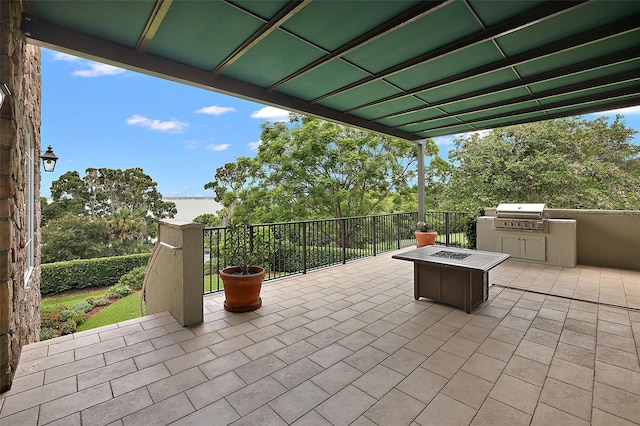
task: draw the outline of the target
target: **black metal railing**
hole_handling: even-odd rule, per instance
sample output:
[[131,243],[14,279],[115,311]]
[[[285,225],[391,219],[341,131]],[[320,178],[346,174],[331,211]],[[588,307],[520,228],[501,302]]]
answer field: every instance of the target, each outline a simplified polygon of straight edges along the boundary
[[438,231],[438,243],[448,246],[475,248],[475,244],[470,245],[465,234],[470,219],[475,218],[475,214],[466,212],[442,211],[430,211],[425,213],[425,220],[430,226],[434,230]]
[[[204,228],[205,261],[204,266],[204,294],[222,290],[222,282],[218,275],[219,271],[230,265],[230,249],[233,245],[246,244],[250,253],[259,252],[266,271],[265,280],[278,278],[351,261],[410,246],[415,244],[415,237],[414,233],[418,216],[417,212],[292,222],[248,225],[240,235],[224,227]],[[465,212],[428,212],[424,218],[438,234],[437,245],[468,247],[464,233],[465,225],[473,214]]]

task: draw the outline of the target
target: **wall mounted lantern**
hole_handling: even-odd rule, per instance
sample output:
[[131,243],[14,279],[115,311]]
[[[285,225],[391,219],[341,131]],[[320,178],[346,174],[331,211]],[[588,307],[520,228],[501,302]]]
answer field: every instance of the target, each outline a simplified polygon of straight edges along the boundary
[[50,144],[45,153],[40,156],[42,160],[45,173],[46,172],[53,172],[58,158],[54,153]]
[[0,83],[0,107],[1,107],[4,101],[5,97],[12,95],[8,87],[5,83]]

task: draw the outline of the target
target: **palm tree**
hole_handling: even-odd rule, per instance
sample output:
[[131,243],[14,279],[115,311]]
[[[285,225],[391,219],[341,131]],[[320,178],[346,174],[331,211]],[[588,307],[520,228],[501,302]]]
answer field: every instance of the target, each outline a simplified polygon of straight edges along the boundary
[[108,216],[107,223],[109,225],[112,238],[121,242],[130,241],[136,241],[139,243],[143,243],[146,235],[146,223],[144,217],[144,212],[141,210],[137,210],[133,211],[127,208],[122,208],[115,211]]

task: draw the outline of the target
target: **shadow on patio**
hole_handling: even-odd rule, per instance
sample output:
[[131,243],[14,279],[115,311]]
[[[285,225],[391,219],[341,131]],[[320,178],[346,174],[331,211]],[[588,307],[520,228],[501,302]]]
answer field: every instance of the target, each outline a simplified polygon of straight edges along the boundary
[[467,315],[461,310],[413,298],[413,268],[410,263],[391,259],[393,253],[263,284],[264,307],[252,313],[230,314],[222,309],[223,294],[205,296],[205,323],[185,329],[169,314],[150,316],[24,347],[12,390],[0,396],[0,424],[120,425],[147,424],[325,425],[540,424],[640,424],[640,272],[587,267],[568,269],[508,260],[491,272],[490,299]]

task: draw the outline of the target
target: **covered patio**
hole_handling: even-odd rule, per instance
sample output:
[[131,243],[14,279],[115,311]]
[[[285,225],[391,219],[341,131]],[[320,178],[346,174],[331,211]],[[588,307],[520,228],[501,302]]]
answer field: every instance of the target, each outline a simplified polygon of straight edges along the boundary
[[391,259],[392,252],[347,264],[263,284],[264,307],[252,313],[234,314],[222,310],[223,294],[205,296],[205,322],[185,329],[167,312],[23,347],[12,390],[0,396],[0,423],[21,425],[140,424],[332,425],[525,424],[640,424],[640,271],[587,267],[563,268],[510,260],[492,270],[489,300],[469,313],[412,296],[413,270],[410,263]]
[[[165,313],[48,341],[22,346],[36,339],[40,256],[25,249],[25,234],[39,240],[39,224],[27,232],[17,226],[36,217],[40,199],[22,188],[28,172],[17,159],[23,151],[39,149],[39,54],[33,46],[45,47],[199,87],[245,98],[415,142],[421,159],[426,138],[638,105],[640,2],[482,2],[478,1],[368,2],[271,1],[267,2],[147,0],[138,2],[14,0],[2,3],[1,81],[12,93],[4,103],[1,119],[9,135],[2,143],[3,164],[8,164],[0,195],[2,248],[0,356],[3,376],[0,385],[12,388],[0,396],[0,423],[5,424],[261,424],[517,424],[640,424],[640,339],[640,273],[591,267],[563,269],[510,261],[492,272],[490,299],[470,313],[412,298],[412,267],[387,255],[264,284],[264,308],[248,314],[229,314],[222,309],[222,294],[205,298],[205,323],[187,328]],[[35,202],[34,211],[14,208],[27,195]],[[424,215],[424,192],[420,192],[418,209]],[[421,164],[419,188],[425,188]],[[35,270],[27,281],[24,270]]]
[[275,0],[260,2],[227,0],[211,1],[142,0],[132,3],[97,0],[93,2],[25,0],[22,27],[26,42],[123,68],[309,115],[415,143],[418,157],[418,212],[425,216],[425,190],[424,153],[429,138],[630,107],[640,104],[640,51],[637,40],[640,33],[640,3],[631,1],[554,1],[500,2],[469,0],[345,1]]

